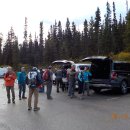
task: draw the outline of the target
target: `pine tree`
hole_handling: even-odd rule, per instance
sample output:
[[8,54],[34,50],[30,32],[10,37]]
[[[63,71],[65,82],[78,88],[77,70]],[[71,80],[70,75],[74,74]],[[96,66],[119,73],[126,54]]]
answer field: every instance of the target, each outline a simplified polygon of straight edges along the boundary
[[0,66],[2,63],[2,41],[3,37],[2,39],[2,34],[0,34]]
[[5,44],[3,50],[3,61],[5,65],[9,65],[13,66],[13,45],[15,41],[15,36],[13,28],[11,27],[10,31],[8,32],[8,36]]
[[24,40],[22,46],[21,44],[20,55],[20,59],[22,64],[27,64],[28,62],[28,41],[27,28],[27,18],[25,18],[24,32]]
[[65,37],[63,45],[64,51],[65,49],[65,54],[64,58],[68,59],[71,58],[72,58],[72,46],[73,48],[72,41],[72,33],[70,27],[70,23],[69,18],[67,18],[65,32],[65,36],[63,37]]
[[39,51],[38,38],[36,34],[35,34],[34,47],[34,66],[36,66],[40,63],[39,58]]
[[88,36],[89,40],[88,49],[88,54],[91,55],[95,55],[96,51],[96,47],[94,39],[94,30],[95,32],[94,27],[94,23],[95,25],[94,20],[92,16],[89,23],[89,29]]
[[124,36],[125,38],[124,37],[125,49],[128,51],[130,51],[130,10],[127,14],[126,19],[126,28]]
[[83,49],[82,49],[82,53],[84,57],[88,56],[89,55],[88,51],[89,51],[88,43],[89,45],[88,41],[89,43],[88,36],[88,23],[86,19],[85,19],[84,23],[84,27],[82,37],[82,48],[85,48]]
[[112,38],[111,25],[111,12],[110,5],[107,1],[107,6],[106,4],[107,8],[107,12],[105,18],[105,22],[104,35],[103,39],[104,41],[104,50],[103,54],[107,54],[107,56],[110,52],[111,54],[112,49],[111,51],[112,43]]
[[100,35],[99,32],[100,34],[101,22],[100,10],[98,7],[97,10],[95,14],[96,14],[95,21],[95,27],[94,25],[95,31],[95,35],[94,33],[95,36],[94,41],[95,39],[95,44],[97,51],[98,56],[100,52],[100,48],[101,44],[100,46],[99,35]]
[[115,4],[113,1],[113,18],[112,31],[112,44],[113,42],[112,47],[113,53],[117,53],[120,52],[120,46],[121,40],[119,36],[118,23],[117,24],[116,11]]
[[14,41],[12,45],[12,59],[13,67],[16,69],[18,69],[19,59],[19,48],[18,43],[18,39],[15,35],[14,40]]
[[44,49],[44,45],[43,34],[43,22],[40,22],[40,30],[39,39],[40,37],[39,42],[39,63],[40,65],[43,64],[43,61],[44,57],[43,59],[44,54],[43,56],[44,52],[43,54]]

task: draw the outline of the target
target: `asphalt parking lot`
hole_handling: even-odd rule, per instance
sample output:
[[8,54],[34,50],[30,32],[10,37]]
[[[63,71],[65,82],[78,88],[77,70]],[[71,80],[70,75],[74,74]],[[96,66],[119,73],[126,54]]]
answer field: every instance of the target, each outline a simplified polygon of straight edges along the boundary
[[30,111],[27,110],[27,101],[25,100],[19,101],[18,98],[18,89],[17,84],[15,85],[16,97],[16,104],[7,104],[6,94],[6,90],[3,86],[3,81],[1,78],[0,83],[0,130],[130,130],[130,93],[127,93],[129,94],[123,96],[115,92],[108,91],[104,91],[99,94],[94,94],[96,93],[91,92],[91,96],[87,97],[87,95],[84,100],[80,100],[77,94],[77,97],[73,99],[69,98],[66,93],[59,92],[61,93],[57,94],[55,88],[54,86],[52,95],[54,99],[52,101],[48,101],[46,98],[46,94],[41,93],[39,97],[39,105],[42,109],[38,112]]

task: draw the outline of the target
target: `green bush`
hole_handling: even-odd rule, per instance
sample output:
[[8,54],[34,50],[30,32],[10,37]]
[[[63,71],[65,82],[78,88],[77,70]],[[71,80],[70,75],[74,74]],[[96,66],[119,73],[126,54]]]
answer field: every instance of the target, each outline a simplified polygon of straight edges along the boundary
[[122,52],[116,55],[115,54],[113,58],[115,59],[113,60],[125,61],[129,61],[130,63],[130,53],[128,52]]

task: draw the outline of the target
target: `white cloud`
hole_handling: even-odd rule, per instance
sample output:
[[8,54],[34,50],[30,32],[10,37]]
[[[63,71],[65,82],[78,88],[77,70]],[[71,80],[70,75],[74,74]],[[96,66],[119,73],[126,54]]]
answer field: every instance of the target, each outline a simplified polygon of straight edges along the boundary
[[[24,24],[24,18],[28,16],[28,33],[32,32],[34,36],[35,31],[36,32],[38,33],[39,29],[39,23],[40,21],[44,21],[44,29],[46,34],[49,29],[49,27],[52,22],[53,24],[56,18],[57,22],[59,19],[64,24],[66,20],[67,17],[69,17],[71,21],[75,20],[79,25],[81,29],[81,24],[80,19],[90,18],[93,14],[94,15],[97,8],[98,6],[101,10],[102,16],[104,15],[106,8],[106,4],[107,0],[89,0],[91,1],[85,0],[0,0],[1,7],[0,10],[0,15],[1,19],[0,22],[0,32],[4,32],[4,36],[7,33],[11,26],[13,26],[16,33],[19,36],[20,40],[23,38]],[[118,16],[120,12],[121,13],[125,14],[126,8],[126,0],[115,0]],[[111,4],[112,7],[112,4],[113,0],[108,0]]]

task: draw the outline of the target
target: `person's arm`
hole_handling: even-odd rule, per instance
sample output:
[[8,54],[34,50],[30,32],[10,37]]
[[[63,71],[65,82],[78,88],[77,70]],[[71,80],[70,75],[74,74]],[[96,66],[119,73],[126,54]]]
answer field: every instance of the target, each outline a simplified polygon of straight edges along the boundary
[[5,74],[4,79],[5,81],[9,81],[10,79],[11,78],[7,75],[9,74]]
[[20,84],[21,78],[21,73],[19,73],[18,76],[18,84]]
[[81,73],[78,74],[78,78],[81,82],[82,81],[81,77]]
[[87,74],[90,76],[92,76],[92,73],[90,72]]
[[15,80],[16,78],[16,74],[14,72],[11,76],[11,79]]

